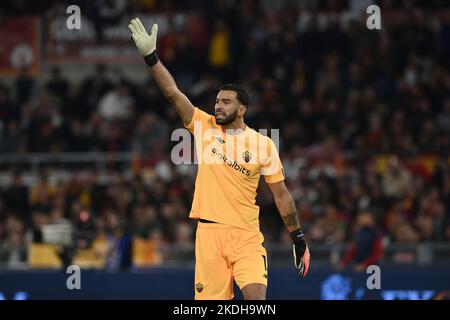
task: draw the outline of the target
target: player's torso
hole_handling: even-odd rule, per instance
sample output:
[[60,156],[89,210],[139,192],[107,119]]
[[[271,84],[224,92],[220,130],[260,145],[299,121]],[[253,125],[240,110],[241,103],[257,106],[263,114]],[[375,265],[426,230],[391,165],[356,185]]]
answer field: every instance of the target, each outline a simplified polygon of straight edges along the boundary
[[244,189],[249,192],[256,192],[261,172],[263,152],[265,139],[250,128],[236,135],[229,134],[219,126],[215,126],[203,132],[201,142],[198,136],[196,138],[196,154],[199,167],[199,174],[207,174],[211,184],[215,182],[228,185],[231,189],[234,187]]
[[196,160],[198,168],[193,201],[190,218],[200,218],[213,221],[247,230],[259,231],[259,208],[256,204],[256,191],[263,168],[264,160],[267,160],[266,151],[268,147],[268,138],[247,127],[244,131],[237,134],[231,134],[215,123],[214,117],[197,110],[197,120],[190,129],[195,138],[196,154]]

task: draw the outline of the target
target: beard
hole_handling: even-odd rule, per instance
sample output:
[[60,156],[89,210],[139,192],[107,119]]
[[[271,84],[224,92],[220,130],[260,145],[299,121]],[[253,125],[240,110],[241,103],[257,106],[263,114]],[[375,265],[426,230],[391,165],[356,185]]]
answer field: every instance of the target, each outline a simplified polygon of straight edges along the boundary
[[227,125],[235,121],[237,117],[237,110],[234,112],[222,119],[218,119],[216,114],[215,117],[216,123],[220,125]]

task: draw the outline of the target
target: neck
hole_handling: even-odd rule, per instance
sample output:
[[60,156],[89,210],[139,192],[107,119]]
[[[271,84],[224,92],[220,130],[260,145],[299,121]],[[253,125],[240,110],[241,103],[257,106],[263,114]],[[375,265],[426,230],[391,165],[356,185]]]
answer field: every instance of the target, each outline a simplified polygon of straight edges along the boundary
[[241,120],[237,120],[233,122],[223,126],[221,127],[225,130],[231,129],[234,130],[240,129],[245,130],[246,126],[242,119]]

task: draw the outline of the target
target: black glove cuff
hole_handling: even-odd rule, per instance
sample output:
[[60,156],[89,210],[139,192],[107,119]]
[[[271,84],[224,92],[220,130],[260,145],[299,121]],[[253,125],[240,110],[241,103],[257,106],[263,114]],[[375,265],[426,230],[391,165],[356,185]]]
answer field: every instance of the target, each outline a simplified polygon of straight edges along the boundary
[[300,229],[302,228],[298,229],[290,233],[292,240],[294,243],[298,241],[303,241],[303,237],[304,235],[302,229]]
[[147,65],[150,65],[148,66],[153,67],[159,60],[157,55],[156,50],[150,54],[144,57],[144,59]]

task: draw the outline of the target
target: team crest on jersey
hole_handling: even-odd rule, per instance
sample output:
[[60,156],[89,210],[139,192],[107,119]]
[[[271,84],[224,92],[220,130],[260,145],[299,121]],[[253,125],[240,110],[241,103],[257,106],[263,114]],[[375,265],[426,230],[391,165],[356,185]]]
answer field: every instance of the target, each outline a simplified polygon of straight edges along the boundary
[[196,290],[200,293],[202,292],[204,287],[202,283],[197,283],[196,286]]
[[245,162],[247,163],[251,160],[252,156],[252,154],[248,151],[246,151],[242,153],[242,156]]
[[226,143],[225,142],[221,137],[216,137],[216,141],[217,140],[222,144]]

